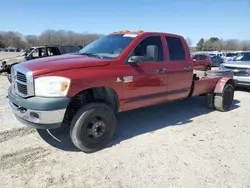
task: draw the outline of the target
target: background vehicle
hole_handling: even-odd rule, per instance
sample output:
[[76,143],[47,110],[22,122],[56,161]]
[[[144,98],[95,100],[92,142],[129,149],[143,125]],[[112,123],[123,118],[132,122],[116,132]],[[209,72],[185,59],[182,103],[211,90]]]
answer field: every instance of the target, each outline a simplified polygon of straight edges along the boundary
[[130,32],[126,31],[110,34],[96,40],[82,49],[78,53],[35,60],[31,63],[26,62],[13,66],[11,73],[13,79],[8,94],[9,103],[18,120],[22,123],[38,129],[51,129],[61,127],[63,122],[69,126],[71,139],[77,148],[88,153],[101,149],[108,143],[114,134],[116,125],[116,114],[120,112],[195,96],[205,95],[206,103],[208,107],[224,112],[230,110],[234,96],[234,82],[231,71],[207,71],[207,76],[201,77],[194,73],[194,66],[190,54],[189,48],[185,39],[181,36],[173,34],[152,32]]
[[198,70],[207,71],[207,70],[211,70],[211,64],[212,62],[210,56],[207,54],[195,54],[192,58],[194,65],[194,69]]
[[220,65],[220,64],[224,63],[224,59],[222,57],[218,56],[212,56],[211,59],[211,66],[214,67],[219,67]]
[[24,54],[12,57],[4,58],[6,59],[1,59],[0,62],[1,67],[0,68],[0,72],[6,72],[10,73],[10,69],[12,65],[20,63],[27,61],[36,59],[41,58],[52,56],[60,55],[68,53],[72,53],[78,51],[83,47],[79,45],[46,45],[44,46],[33,47],[27,50]]
[[226,62],[220,65],[220,69],[225,70],[227,69],[232,71],[234,75],[234,79],[237,80],[237,85],[239,86],[246,87],[250,87],[250,51],[247,51],[239,53],[232,61],[230,61]]
[[229,61],[234,59],[235,56],[237,56],[237,53],[229,52],[231,53],[227,53],[225,56],[225,60]]

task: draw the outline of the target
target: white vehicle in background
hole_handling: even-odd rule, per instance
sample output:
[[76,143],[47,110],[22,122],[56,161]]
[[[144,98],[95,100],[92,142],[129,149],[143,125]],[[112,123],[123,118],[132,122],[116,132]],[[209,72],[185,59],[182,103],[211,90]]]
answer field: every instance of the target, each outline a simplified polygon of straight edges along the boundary
[[237,55],[239,53],[235,52],[229,52],[228,54],[227,52],[224,59],[227,61],[230,61],[234,59]]
[[230,61],[220,64],[220,69],[225,70],[227,69],[232,71],[234,75],[234,79],[237,80],[237,84],[238,86],[250,88],[250,51],[243,51],[245,52],[238,53],[238,55],[231,61]]

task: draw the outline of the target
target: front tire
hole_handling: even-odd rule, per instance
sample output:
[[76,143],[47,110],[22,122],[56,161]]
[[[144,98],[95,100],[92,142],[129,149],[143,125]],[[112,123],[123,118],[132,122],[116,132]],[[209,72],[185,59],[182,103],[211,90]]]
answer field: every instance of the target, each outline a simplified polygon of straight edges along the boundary
[[115,131],[116,123],[116,119],[113,110],[104,103],[90,103],[85,105],[80,109],[78,111],[75,116],[74,116],[70,126],[70,136],[72,141],[76,147],[86,153],[90,153],[101,149],[106,146],[113,136]]

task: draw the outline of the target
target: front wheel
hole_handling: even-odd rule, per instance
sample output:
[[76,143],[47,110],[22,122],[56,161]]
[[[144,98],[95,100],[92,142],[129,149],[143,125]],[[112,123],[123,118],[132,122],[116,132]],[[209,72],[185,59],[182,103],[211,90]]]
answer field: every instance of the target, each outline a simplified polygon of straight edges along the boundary
[[77,112],[72,121],[70,127],[70,135],[71,139],[75,146],[81,150],[86,153],[90,153],[101,149],[106,146],[113,136],[115,131],[116,123],[116,119],[113,110],[103,103],[89,103],[84,106]]

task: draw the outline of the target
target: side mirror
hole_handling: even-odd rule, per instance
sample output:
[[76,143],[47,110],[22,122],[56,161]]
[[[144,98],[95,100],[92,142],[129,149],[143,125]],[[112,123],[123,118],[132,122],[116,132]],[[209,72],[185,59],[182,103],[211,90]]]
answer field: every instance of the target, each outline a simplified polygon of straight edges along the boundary
[[143,62],[151,60],[151,58],[144,56],[132,56],[128,59],[128,63],[131,64],[135,64],[141,62]]
[[197,60],[195,59],[193,59],[194,64]]
[[158,57],[158,47],[155,45],[148,45],[146,49],[146,56],[150,58],[154,61],[156,61]]

